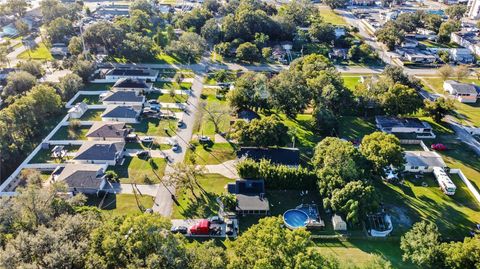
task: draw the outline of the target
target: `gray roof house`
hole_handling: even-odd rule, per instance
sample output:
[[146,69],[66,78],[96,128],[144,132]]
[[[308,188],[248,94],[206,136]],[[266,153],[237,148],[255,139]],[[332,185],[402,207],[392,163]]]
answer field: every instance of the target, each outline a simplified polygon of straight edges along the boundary
[[141,79],[127,78],[121,78],[116,81],[112,88],[113,91],[126,91],[124,90],[133,91],[131,90],[138,92],[138,93],[143,92],[147,92],[151,91],[153,87],[153,83],[146,83],[145,80]]
[[101,116],[102,117],[102,121],[118,121],[128,123],[136,123],[138,122],[138,118],[140,114],[140,109],[136,109],[130,106],[117,106],[113,105],[115,106],[107,106],[107,108]]
[[86,141],[81,146],[72,160],[72,162],[80,164],[102,164],[115,165],[122,159],[124,152],[125,142],[117,141],[118,142],[106,141]]
[[235,194],[237,201],[237,206],[236,208],[237,214],[244,215],[250,214],[259,215],[268,215],[270,212],[269,203],[267,198],[265,198],[265,185],[263,180],[257,180],[237,179],[235,183],[229,183],[227,186],[228,193]]
[[139,94],[138,92],[134,91],[108,91],[110,92],[103,93],[100,97],[104,105],[120,105],[137,106],[141,107],[144,104],[145,100],[145,96]]
[[390,116],[376,116],[375,119],[377,128],[384,132],[388,133],[399,134],[409,134],[416,138],[436,138],[432,131],[432,127],[426,122],[421,121],[417,118],[402,118]]
[[118,80],[119,79],[125,78],[138,79],[144,80],[148,82],[155,81],[158,76],[159,72],[158,70],[150,69],[143,69],[137,68],[139,69],[119,68],[115,68],[107,71],[104,75],[106,80],[114,82]]
[[95,140],[124,141],[126,136],[129,131],[126,127],[124,122],[100,122],[96,121],[91,127],[86,134],[86,138],[93,141]]
[[69,192],[78,193],[96,193],[101,190],[105,187],[107,181],[104,176],[107,167],[106,165],[90,164],[68,164],[64,167],[57,167],[52,174],[52,177],[54,181],[58,182],[62,181],[66,183]]
[[405,151],[405,155],[404,157],[406,162],[405,167],[405,171],[412,172],[432,172],[434,167],[438,167],[445,168],[446,166],[445,162],[444,162],[442,157],[436,152],[430,151]]
[[479,89],[476,85],[467,83],[462,83],[457,81],[451,80],[448,80],[444,81],[443,86],[444,90],[451,94],[453,96],[459,101],[463,103],[476,103],[477,100],[480,96]]

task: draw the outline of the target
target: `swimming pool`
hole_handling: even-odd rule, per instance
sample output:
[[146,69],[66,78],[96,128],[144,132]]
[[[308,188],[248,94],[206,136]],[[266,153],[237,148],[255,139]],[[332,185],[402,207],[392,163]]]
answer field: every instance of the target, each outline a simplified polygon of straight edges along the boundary
[[306,225],[306,223],[309,217],[306,213],[300,210],[296,209],[290,209],[292,210],[287,210],[283,215],[284,222],[287,227],[291,229],[295,229],[299,228],[307,226]]

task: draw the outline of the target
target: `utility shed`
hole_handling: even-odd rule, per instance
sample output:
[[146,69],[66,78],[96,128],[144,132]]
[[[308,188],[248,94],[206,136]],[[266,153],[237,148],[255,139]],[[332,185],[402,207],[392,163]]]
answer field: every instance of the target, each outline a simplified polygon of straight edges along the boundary
[[346,231],[347,229],[347,223],[343,220],[341,216],[335,214],[332,218],[332,222],[334,230],[337,231]]

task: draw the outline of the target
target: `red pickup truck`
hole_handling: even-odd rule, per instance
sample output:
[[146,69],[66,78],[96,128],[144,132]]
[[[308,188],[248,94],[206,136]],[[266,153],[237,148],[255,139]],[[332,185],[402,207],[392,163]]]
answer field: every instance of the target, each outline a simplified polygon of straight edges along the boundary
[[210,221],[206,219],[203,219],[198,223],[191,227],[190,228],[190,234],[195,235],[209,235],[210,229]]

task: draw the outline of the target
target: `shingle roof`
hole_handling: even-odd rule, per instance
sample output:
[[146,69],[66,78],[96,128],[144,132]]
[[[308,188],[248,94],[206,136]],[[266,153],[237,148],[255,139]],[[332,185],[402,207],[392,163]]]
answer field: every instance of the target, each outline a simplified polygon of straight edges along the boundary
[[102,165],[88,164],[67,164],[63,169],[56,180],[63,181],[71,188],[80,188],[99,189],[102,182],[103,167]]
[[105,111],[101,116],[101,117],[114,118],[135,118],[140,114],[136,110],[131,107],[127,106],[112,106],[107,108]]
[[125,127],[125,123],[119,122],[94,122],[94,123],[87,133],[86,136],[87,137],[93,138],[97,137],[102,138],[124,138],[126,135],[128,131]]
[[144,80],[138,79],[126,78],[122,78],[118,80],[117,81],[113,86],[113,88],[131,88],[146,89],[150,87]]
[[256,161],[260,161],[261,159],[265,159],[270,160],[273,164],[294,165],[299,165],[300,161],[300,153],[298,149],[294,148],[268,148],[242,147],[237,153],[237,158],[246,157],[252,159]]
[[420,119],[414,118],[401,118],[390,116],[376,116],[375,119],[377,123],[378,124],[383,128],[390,128],[394,127],[399,128],[403,127],[406,128],[431,128],[431,127],[428,123],[418,120]]
[[238,194],[236,195],[237,203],[237,210],[241,210],[245,211],[250,210],[257,210],[268,211],[269,209],[269,204],[268,199],[263,197],[263,198],[257,195],[250,195]]
[[446,167],[446,165],[443,160],[441,156],[437,153],[432,151],[405,151],[405,159],[408,165],[413,166],[435,167]]
[[117,151],[118,152],[124,151],[123,150],[126,142],[95,141],[85,141],[82,145],[77,152],[73,160],[103,160],[108,161],[115,160]]
[[103,99],[103,101],[114,102],[132,102],[143,103],[146,97],[139,95],[136,94],[135,91],[118,91],[116,92],[108,92],[106,96]]
[[107,75],[124,76],[155,76],[155,74],[158,74],[158,71],[156,71],[149,69],[111,69],[107,74]]
[[463,94],[476,95],[477,93],[477,88],[475,85],[466,83],[461,83],[456,81],[450,80],[444,82],[450,84],[452,88],[455,92],[453,94],[457,93],[459,94]]

